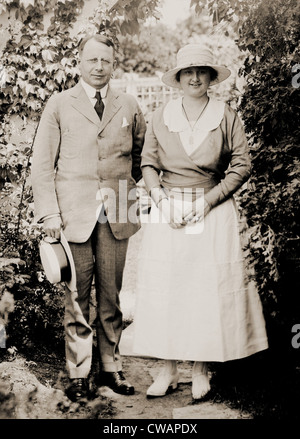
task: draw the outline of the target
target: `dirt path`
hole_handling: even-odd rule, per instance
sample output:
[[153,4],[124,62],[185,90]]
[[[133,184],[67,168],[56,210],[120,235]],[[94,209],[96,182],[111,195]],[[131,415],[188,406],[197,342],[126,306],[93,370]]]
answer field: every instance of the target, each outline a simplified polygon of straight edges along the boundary
[[[181,382],[175,392],[161,398],[147,399],[146,395],[146,391],[152,382],[152,375],[156,375],[160,365],[159,361],[148,359],[144,359],[133,357],[125,357],[123,361],[124,372],[129,381],[135,386],[135,394],[131,396],[126,396],[118,395],[106,388],[102,390],[108,396],[112,399],[115,410],[114,418],[119,419],[172,419],[173,415],[173,409],[185,406],[192,403],[191,390],[190,383]],[[183,377],[183,381],[188,381],[186,370],[181,368],[181,374]]]
[[192,363],[188,362],[179,362],[178,365],[180,376],[178,387],[175,391],[163,397],[147,399],[146,394],[147,389],[151,384],[157,375],[162,364],[159,360],[130,357],[123,357],[123,368],[127,378],[135,387],[135,394],[131,396],[126,396],[118,395],[107,388],[100,388],[101,393],[111,399],[114,412],[112,419],[220,419],[242,419],[251,418],[251,415],[229,408],[224,404],[214,403],[209,395],[202,401],[195,402],[192,398],[191,389],[191,383]]
[[212,399],[194,404],[191,395],[191,371],[192,365],[187,362],[179,363],[180,378],[178,388],[173,393],[161,398],[147,399],[146,392],[160,368],[162,362],[152,359],[145,359],[129,356],[123,358],[123,367],[126,377],[135,387],[135,394],[131,396],[118,395],[105,386],[98,389],[98,395],[92,400],[79,403],[71,403],[64,394],[65,375],[61,370],[62,363],[49,358],[48,362],[42,361],[38,363],[31,361],[27,361],[20,355],[10,361],[3,361],[0,365],[0,419],[137,419],[204,419],[235,419],[248,417],[238,411],[230,409],[223,404],[214,404]]

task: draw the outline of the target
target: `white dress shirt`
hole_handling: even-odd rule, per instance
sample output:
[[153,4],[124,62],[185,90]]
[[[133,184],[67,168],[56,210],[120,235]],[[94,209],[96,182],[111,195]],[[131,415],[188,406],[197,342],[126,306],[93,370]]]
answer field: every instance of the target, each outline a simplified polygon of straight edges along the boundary
[[90,100],[93,106],[94,107],[97,101],[97,100],[95,97],[96,90],[97,91],[99,91],[101,95],[102,100],[105,107],[107,93],[108,85],[107,83],[103,88],[102,88],[99,90],[96,89],[87,83],[81,78],[80,80],[81,84]]

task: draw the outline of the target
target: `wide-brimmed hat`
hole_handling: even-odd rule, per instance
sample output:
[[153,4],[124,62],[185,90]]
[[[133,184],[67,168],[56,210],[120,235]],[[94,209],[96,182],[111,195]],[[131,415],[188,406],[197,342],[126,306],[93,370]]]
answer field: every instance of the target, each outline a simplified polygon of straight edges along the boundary
[[231,72],[226,66],[216,65],[213,60],[213,56],[211,50],[208,48],[199,44],[188,44],[179,50],[177,54],[177,66],[174,68],[166,72],[162,77],[162,81],[168,86],[172,87],[181,88],[180,83],[176,79],[176,74],[181,70],[190,67],[211,67],[216,71],[218,75],[216,79],[211,81],[210,85],[218,84],[226,79],[230,76]]
[[54,239],[46,236],[41,242],[39,248],[42,265],[47,279],[53,284],[61,282],[65,282],[69,289],[72,291],[76,291],[76,272],[71,250],[62,231],[61,234],[60,241]]

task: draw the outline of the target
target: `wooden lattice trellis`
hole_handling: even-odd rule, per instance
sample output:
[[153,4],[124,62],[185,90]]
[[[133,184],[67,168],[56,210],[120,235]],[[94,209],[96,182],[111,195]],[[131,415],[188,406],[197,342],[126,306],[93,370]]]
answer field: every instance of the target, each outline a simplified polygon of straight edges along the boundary
[[128,77],[130,78],[114,79],[111,81],[112,87],[135,96],[139,103],[144,114],[148,114],[166,102],[170,99],[178,97],[180,93],[179,89],[170,88],[163,84],[161,80],[157,77]]

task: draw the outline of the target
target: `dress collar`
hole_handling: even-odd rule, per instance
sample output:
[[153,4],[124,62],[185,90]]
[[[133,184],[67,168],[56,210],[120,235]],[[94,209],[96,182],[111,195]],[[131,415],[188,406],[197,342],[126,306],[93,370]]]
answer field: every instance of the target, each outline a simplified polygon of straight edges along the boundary
[[[168,128],[170,132],[181,132],[191,128],[186,118],[183,113],[182,108],[182,97],[178,98],[170,101],[166,105],[163,114],[164,123]],[[222,120],[224,115],[225,103],[210,97],[209,102],[203,114],[196,124],[194,128],[196,130],[201,130],[210,131],[218,127]]]

